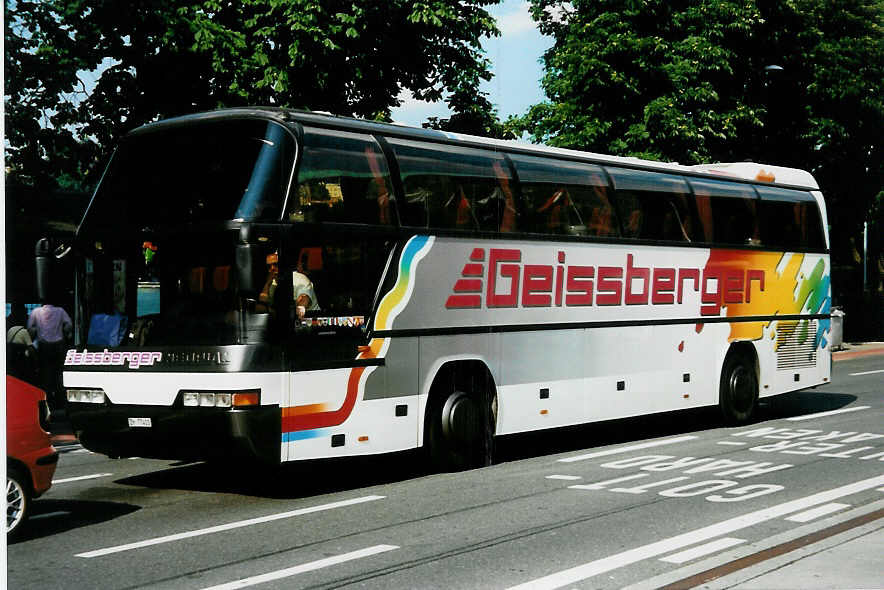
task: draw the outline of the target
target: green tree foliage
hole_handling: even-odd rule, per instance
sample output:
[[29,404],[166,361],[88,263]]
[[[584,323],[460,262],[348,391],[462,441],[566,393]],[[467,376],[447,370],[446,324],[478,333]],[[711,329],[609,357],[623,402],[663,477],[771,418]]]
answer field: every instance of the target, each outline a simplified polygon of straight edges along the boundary
[[455,112],[450,118],[429,117],[424,127],[459,133],[468,134],[499,139],[518,139],[517,127],[519,123],[517,118],[512,117],[505,122],[500,121],[495,106],[487,99],[487,93],[481,92],[478,88],[478,79],[474,84],[458,90],[449,97],[448,105]]
[[807,169],[814,174],[827,196],[835,262],[845,259],[884,182],[884,1],[874,0],[531,0],[532,12],[542,31],[556,40],[544,57],[545,74],[542,82],[548,101],[531,107],[518,126],[535,140],[565,147],[693,164],[707,162],[752,160]]
[[[382,2],[330,0],[182,0],[47,0],[37,1],[5,0],[7,164],[14,180],[33,185],[59,176],[64,183],[88,185],[95,182],[94,167],[99,155],[131,128],[156,119],[226,106],[271,105],[310,109],[381,119],[388,118],[400,92],[407,88],[415,98],[432,101],[463,96],[492,74],[480,46],[481,37],[499,34],[493,18],[484,8],[500,0],[386,0]],[[86,72],[100,72],[94,86],[86,82]],[[465,106],[456,101],[450,106],[457,115]]]

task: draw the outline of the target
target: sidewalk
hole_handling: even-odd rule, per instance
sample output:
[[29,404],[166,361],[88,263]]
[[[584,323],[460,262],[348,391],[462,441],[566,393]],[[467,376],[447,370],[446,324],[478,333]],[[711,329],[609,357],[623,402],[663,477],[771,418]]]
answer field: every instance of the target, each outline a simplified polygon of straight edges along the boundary
[[884,342],[865,342],[863,343],[843,343],[841,350],[833,351],[833,360],[838,361],[851,359],[861,357],[877,355],[884,355]]
[[815,553],[813,546],[785,558],[792,562],[740,583],[733,588],[744,590],[840,589],[844,588],[859,589],[872,589],[884,587],[884,528],[877,528],[863,535],[832,546],[824,547]]

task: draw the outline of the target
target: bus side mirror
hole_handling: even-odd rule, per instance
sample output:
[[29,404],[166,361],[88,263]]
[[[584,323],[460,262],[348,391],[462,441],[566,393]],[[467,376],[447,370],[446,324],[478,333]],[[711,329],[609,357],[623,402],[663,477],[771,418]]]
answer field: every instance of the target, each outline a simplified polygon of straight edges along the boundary
[[52,259],[50,242],[48,238],[42,238],[37,241],[35,249],[36,281],[37,299],[41,302],[48,302],[51,298],[50,288]]
[[236,267],[240,292],[246,296],[254,296],[258,294],[263,287],[263,276],[266,270],[263,261],[259,248],[252,244],[239,244],[236,246],[235,257]]
[[53,248],[52,241],[48,238],[42,238],[37,241],[35,248],[35,264],[37,297],[39,302],[49,302],[58,294],[53,291],[54,275],[64,271],[60,265],[65,257],[72,251],[71,245],[62,243]]

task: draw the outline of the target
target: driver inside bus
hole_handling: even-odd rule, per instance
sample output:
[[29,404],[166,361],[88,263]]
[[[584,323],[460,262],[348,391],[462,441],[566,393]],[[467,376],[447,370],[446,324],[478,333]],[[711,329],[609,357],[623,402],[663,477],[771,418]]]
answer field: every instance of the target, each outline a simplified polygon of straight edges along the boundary
[[304,248],[299,257],[297,268],[292,274],[293,298],[295,302],[298,320],[303,320],[307,311],[316,311],[320,309],[316,295],[313,283],[306,273],[310,257],[313,250],[319,251],[319,249]]
[[[316,311],[320,309],[313,284],[306,272],[311,249],[304,248],[301,253],[296,270],[292,272],[293,299],[295,304],[298,320],[303,320],[307,311]],[[278,252],[273,252],[266,257],[266,263],[268,267],[268,274],[263,288],[259,296],[259,301],[268,308],[272,307],[278,283],[279,268],[278,263]]]

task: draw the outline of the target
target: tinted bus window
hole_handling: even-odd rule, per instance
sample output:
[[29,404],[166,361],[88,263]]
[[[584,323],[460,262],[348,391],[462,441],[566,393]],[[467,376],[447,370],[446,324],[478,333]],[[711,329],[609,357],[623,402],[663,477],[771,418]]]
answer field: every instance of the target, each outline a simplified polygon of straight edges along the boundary
[[762,186],[758,186],[757,190],[761,198],[759,205],[761,224],[761,241],[764,246],[782,250],[795,250],[824,248],[824,237],[817,203],[808,192]]
[[512,180],[504,157],[500,154],[471,148],[443,145],[429,145],[414,141],[391,139],[390,143],[396,155],[405,192],[405,202],[398,204],[402,225],[435,228],[510,232],[518,229],[518,211],[512,188]]
[[690,184],[694,191],[699,216],[702,222],[704,238],[705,242],[739,245],[760,245],[760,240],[757,205],[758,205],[757,195],[751,186],[742,184],[720,181],[691,179]]
[[278,220],[291,176],[295,151],[293,137],[279,124],[260,120],[225,120],[133,135],[126,139],[118,149],[86,214],[82,231],[89,232],[98,227],[120,229],[232,220]]
[[290,221],[301,221],[314,222],[324,221],[389,225],[393,223],[391,205],[392,191],[388,167],[382,150],[372,136],[340,131],[306,128],[304,136],[296,190],[289,200],[287,215]]
[[614,183],[616,207],[620,216],[624,237],[642,239],[686,242],[698,240],[700,235],[699,224],[690,202],[688,187],[684,179],[678,176],[637,170],[607,168]]
[[512,159],[516,167],[522,192],[525,220],[522,230],[536,233],[602,236],[618,236],[619,231],[609,195],[609,189],[606,176],[600,167],[577,162],[561,161],[522,155],[513,155]]

